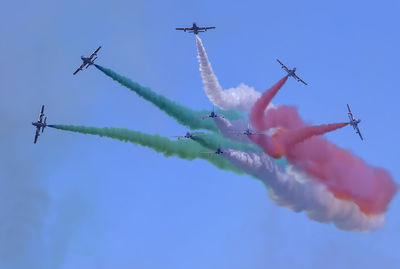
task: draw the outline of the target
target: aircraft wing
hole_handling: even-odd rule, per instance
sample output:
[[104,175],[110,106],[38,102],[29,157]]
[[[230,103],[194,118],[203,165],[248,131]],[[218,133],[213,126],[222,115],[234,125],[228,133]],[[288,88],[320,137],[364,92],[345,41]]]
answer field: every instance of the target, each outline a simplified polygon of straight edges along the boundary
[[198,27],[199,30],[206,30],[210,29],[214,29],[217,28],[213,26],[211,27]]
[[101,46],[99,46],[89,57],[90,61],[95,55],[96,57],[97,53],[101,48]]
[[186,136],[172,136],[170,137],[177,138],[178,140],[184,138]]
[[296,79],[300,82],[301,82],[306,85],[309,85],[299,77],[296,75],[294,75]]
[[359,129],[358,126],[356,128],[357,132],[359,135],[361,139],[362,141],[363,139],[363,138]]
[[75,75],[84,68],[86,64],[84,63],[82,63],[79,68],[75,71],[74,71],[73,75]]
[[208,134],[192,134],[192,137],[196,137],[205,136]]
[[347,104],[347,106],[349,113],[353,113],[352,112],[350,108],[349,104]]
[[276,59],[277,61],[282,67],[283,69],[284,67],[285,71],[289,72],[289,69],[278,59]]
[[185,32],[189,30],[193,30],[193,27],[188,28],[184,27],[186,28],[176,28],[176,30],[181,30],[185,31]]
[[42,105],[40,113],[38,120],[38,122],[40,122],[41,124],[42,120],[42,119],[44,115],[44,105]]
[[349,110],[348,114],[350,121],[354,120],[354,117],[351,110],[349,105],[347,103],[348,112]]
[[34,143],[35,145],[40,134],[40,128],[37,128],[36,131],[34,139]]
[[202,154],[216,154],[216,152],[199,152]]

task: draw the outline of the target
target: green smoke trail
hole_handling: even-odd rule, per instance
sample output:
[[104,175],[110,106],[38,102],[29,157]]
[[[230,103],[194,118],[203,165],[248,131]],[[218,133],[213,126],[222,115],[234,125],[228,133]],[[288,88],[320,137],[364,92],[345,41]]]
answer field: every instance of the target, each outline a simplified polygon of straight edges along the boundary
[[[133,91],[146,100],[152,103],[160,109],[162,110],[179,122],[179,123],[192,129],[205,129],[217,132],[218,130],[215,124],[212,120],[204,119],[204,121],[201,117],[209,114],[211,112],[205,111],[196,111],[175,102],[151,90],[150,88],[141,86],[141,85],[123,76],[118,74],[112,70],[98,65],[95,65],[98,69],[108,76],[122,85],[128,88]],[[229,111],[222,111],[228,117],[232,119],[237,119],[242,117],[235,111],[231,110]]]
[[101,137],[107,137],[120,140],[120,141],[129,142],[147,147],[152,149],[159,153],[162,153],[165,157],[173,156],[177,156],[183,159],[192,160],[198,158],[200,158],[208,161],[217,167],[224,170],[229,170],[242,175],[244,172],[234,166],[224,158],[220,156],[199,153],[210,150],[193,141],[187,141],[187,143],[182,143],[179,141],[172,141],[165,137],[157,135],[152,135],[140,132],[122,128],[118,128],[106,127],[102,128],[82,126],[66,125],[47,125],[50,127],[57,129],[87,134],[97,135]]

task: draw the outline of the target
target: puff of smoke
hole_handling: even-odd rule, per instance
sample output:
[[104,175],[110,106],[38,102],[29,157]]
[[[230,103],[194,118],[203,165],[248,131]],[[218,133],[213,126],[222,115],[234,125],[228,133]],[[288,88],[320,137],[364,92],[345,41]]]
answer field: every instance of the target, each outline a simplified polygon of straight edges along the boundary
[[261,95],[260,93],[253,88],[242,83],[238,87],[225,90],[222,89],[215,74],[214,73],[203,45],[201,40],[196,34],[196,43],[198,54],[198,58],[200,66],[200,70],[204,87],[205,92],[207,96],[212,103],[218,107],[225,110],[234,109],[242,111],[246,111],[250,110],[253,105],[256,101]]
[[332,223],[337,227],[344,230],[359,232],[370,232],[375,230],[383,224],[384,220],[383,214],[375,215],[367,215],[363,213],[355,203],[338,199],[323,185],[309,178],[302,173],[290,166],[284,171],[275,164],[273,160],[264,153],[248,153],[236,151],[224,153],[224,157],[236,166],[244,171],[261,179],[267,185],[270,196],[276,204],[297,212],[305,211],[308,217],[319,222],[328,223]]

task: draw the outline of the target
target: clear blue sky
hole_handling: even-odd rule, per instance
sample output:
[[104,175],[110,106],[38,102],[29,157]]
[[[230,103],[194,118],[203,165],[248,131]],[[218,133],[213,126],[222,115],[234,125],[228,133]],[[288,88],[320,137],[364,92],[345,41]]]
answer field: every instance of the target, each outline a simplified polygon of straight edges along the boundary
[[49,123],[123,127],[167,136],[183,134],[187,129],[92,67],[74,77],[72,73],[80,63],[79,57],[102,45],[98,62],[192,108],[212,108],[203,91],[197,62],[194,36],[173,29],[193,23],[214,25],[218,28],[201,36],[215,71],[223,88],[233,87],[243,82],[263,92],[284,75],[274,59],[278,58],[288,65],[298,67],[298,72],[310,85],[306,87],[292,80],[288,81],[274,103],[296,105],[304,118],[313,124],[347,120],[346,103],[350,103],[356,115],[363,120],[361,127],[365,139],[362,143],[349,127],[328,135],[329,140],[353,152],[371,164],[388,169],[398,184],[400,175],[397,154],[399,150],[397,117],[400,113],[398,85],[398,71],[400,39],[398,34],[400,5],[398,1],[151,1],[29,1],[4,3],[0,12],[1,53],[0,80],[0,112],[2,116],[0,150],[0,268],[147,268],[277,268],[400,268],[400,215],[399,197],[394,198],[386,215],[386,225],[370,235],[340,231],[332,225],[311,221],[302,213],[295,213],[277,206],[268,198],[265,187],[253,178],[219,170],[205,161],[197,160],[190,162],[173,157],[167,158],[148,149],[109,139],[47,129],[37,145],[32,144],[34,131],[29,122],[35,120],[41,104],[45,104]]

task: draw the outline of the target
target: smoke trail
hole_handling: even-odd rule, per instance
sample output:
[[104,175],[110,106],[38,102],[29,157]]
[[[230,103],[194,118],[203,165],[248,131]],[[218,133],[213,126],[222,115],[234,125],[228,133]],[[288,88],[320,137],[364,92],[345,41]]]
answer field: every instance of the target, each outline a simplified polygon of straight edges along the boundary
[[253,105],[260,96],[261,94],[250,87],[244,84],[240,84],[237,88],[233,88],[226,90],[222,90],[222,88],[219,84],[217,78],[213,72],[211,65],[209,61],[203,45],[201,40],[196,34],[196,44],[197,48],[201,74],[206,94],[210,101],[215,105],[223,109],[227,110],[232,109],[236,109],[242,111],[248,111]]
[[350,123],[334,123],[332,124],[326,124],[315,126],[310,126],[304,127],[299,129],[286,132],[281,132],[276,135],[276,137],[280,143],[284,145],[285,148],[293,147],[297,144],[303,142],[308,139],[314,136],[322,135],[326,133],[331,132],[344,127]]
[[238,132],[246,130],[248,127],[249,121],[247,120],[241,120],[231,121],[227,119],[216,117],[218,118],[214,118],[214,121],[221,134],[226,138],[227,138],[233,141],[239,142],[245,144],[250,144],[251,142],[247,136],[245,135],[238,135]]
[[278,129],[278,131],[271,137],[263,135],[252,136],[248,138],[254,143],[258,145],[263,148],[266,153],[270,156],[274,158],[280,158],[286,153],[290,152],[291,149],[296,146],[296,144],[303,142],[307,139],[309,139],[314,136],[322,135],[326,133],[331,132],[348,125],[348,123],[334,123],[332,124],[326,124],[315,126],[307,126],[299,129],[293,130]]
[[344,230],[363,232],[369,232],[378,228],[384,221],[384,215],[367,215],[362,213],[357,205],[352,202],[341,200],[336,198],[328,191],[324,185],[312,181],[298,171],[294,171],[290,166],[284,173],[275,164],[272,159],[263,153],[247,153],[235,151],[222,155],[229,161],[242,170],[261,179],[268,187],[269,193],[274,202],[281,206],[288,208],[296,212],[305,211],[309,218],[313,219],[320,222],[328,223],[332,222],[337,227]]
[[[312,137],[294,145],[282,145],[282,141],[275,139],[281,135],[279,133],[271,138],[263,137],[251,137],[252,141],[263,147],[263,149],[274,157],[279,157],[283,154],[290,163],[295,165],[327,186],[329,190],[333,192],[336,197],[352,201],[360,207],[361,211],[367,214],[380,214],[387,210],[389,204],[397,190],[396,185],[388,172],[382,169],[373,167],[358,157],[330,143],[322,137]],[[266,103],[257,102],[252,110],[251,120],[257,122],[265,122],[263,128],[281,127],[291,131],[289,134],[297,134],[289,137],[294,141],[300,141],[304,138],[313,134],[313,127],[308,127],[300,117],[295,108],[286,106],[270,109],[265,114],[261,107],[266,107]],[[268,90],[260,99],[267,99],[267,96],[271,95],[272,90]]]
[[288,76],[285,76],[274,85],[261,96],[255,103],[251,110],[249,117],[251,121],[257,130],[266,130],[270,128],[269,126],[268,128],[267,122],[264,118],[264,113],[270,103],[272,99],[277,93],[283,85],[284,85],[288,78]]
[[190,160],[200,158],[208,161],[220,169],[232,171],[239,174],[244,173],[235,167],[223,158],[214,155],[202,154],[200,152],[208,151],[208,149],[192,141],[187,141],[187,143],[182,143],[179,141],[172,141],[165,137],[157,135],[151,135],[139,132],[121,128],[104,127],[103,128],[68,125],[47,125],[50,127],[62,130],[87,134],[97,135],[101,137],[107,137],[120,140],[120,141],[129,142],[147,147],[152,149],[159,153],[163,153],[163,155],[167,157],[172,156],[176,156],[183,159]]
[[[146,100],[150,102],[165,112],[176,120],[181,124],[192,129],[205,129],[213,131],[217,131],[217,129],[212,121],[206,120],[202,120],[201,116],[209,114],[209,111],[195,111],[177,103],[167,98],[162,95],[156,93],[149,88],[148,87],[144,87],[137,83],[125,77],[118,74],[110,69],[97,65],[95,65],[98,69],[108,76],[122,85],[128,88],[133,91]],[[234,111],[223,111],[222,113],[226,114],[230,117],[234,119],[242,117],[241,115]]]

